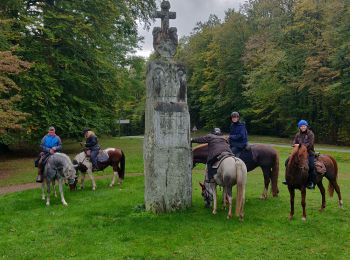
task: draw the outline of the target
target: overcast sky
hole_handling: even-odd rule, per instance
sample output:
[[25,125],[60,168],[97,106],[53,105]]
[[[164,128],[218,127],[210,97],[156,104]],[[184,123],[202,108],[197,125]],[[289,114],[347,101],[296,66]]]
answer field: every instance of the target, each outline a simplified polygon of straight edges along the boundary
[[[171,6],[170,11],[176,12],[176,20],[170,20],[170,27],[177,27],[179,40],[183,35],[189,35],[192,30],[195,26],[197,22],[201,21],[204,22],[208,20],[210,14],[216,14],[220,19],[224,19],[225,11],[230,8],[239,9],[239,6],[245,2],[245,0],[170,0],[170,4]],[[149,31],[143,30],[142,25],[139,26],[139,31],[140,35],[144,36],[145,38],[142,50],[139,51],[135,54],[147,57],[153,50],[152,41],[152,33],[153,27],[158,26],[160,27],[160,18],[154,23],[153,23]],[[158,11],[160,9],[160,4],[161,0],[157,0]]]

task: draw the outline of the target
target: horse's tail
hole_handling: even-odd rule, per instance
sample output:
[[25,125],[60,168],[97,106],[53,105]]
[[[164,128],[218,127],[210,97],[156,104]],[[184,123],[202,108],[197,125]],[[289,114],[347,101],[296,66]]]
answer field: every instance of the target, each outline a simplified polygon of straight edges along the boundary
[[[338,168],[337,163],[333,157],[329,156],[329,157],[332,162],[334,166],[334,175],[336,181],[338,177]],[[330,183],[332,182],[329,182],[328,187],[328,192],[330,197],[333,197],[335,187],[334,189],[334,186]]]
[[243,219],[244,215],[245,192],[245,188],[247,179],[247,170],[246,166],[244,162],[240,160],[236,160],[236,164],[237,188],[236,207],[236,216],[240,217],[240,219]]
[[272,168],[271,184],[272,188],[272,193],[274,197],[278,196],[279,191],[278,187],[278,183],[279,167],[279,157],[277,152],[275,152],[274,157],[274,162]]
[[123,151],[121,149],[121,154],[122,154],[120,162],[120,171],[118,171],[118,175],[120,179],[124,179],[125,173],[125,155]]

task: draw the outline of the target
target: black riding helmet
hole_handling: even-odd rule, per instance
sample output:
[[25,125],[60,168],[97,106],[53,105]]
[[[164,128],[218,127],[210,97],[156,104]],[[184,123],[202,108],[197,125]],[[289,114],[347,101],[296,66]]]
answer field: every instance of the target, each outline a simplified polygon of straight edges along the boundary
[[83,129],[82,133],[84,136],[86,132],[90,131],[90,128],[84,128],[84,131]]

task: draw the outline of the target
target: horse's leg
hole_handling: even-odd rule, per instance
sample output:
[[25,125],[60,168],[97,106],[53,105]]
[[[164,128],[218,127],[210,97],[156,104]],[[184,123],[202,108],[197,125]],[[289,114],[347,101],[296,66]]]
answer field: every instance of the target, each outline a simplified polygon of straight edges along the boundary
[[[111,183],[110,182],[110,187],[113,187],[115,183],[115,179],[118,175],[118,171],[113,169],[113,175]],[[120,182],[118,179],[118,183],[120,187]]]
[[339,185],[338,184],[336,179],[329,182],[331,183],[331,184],[334,188],[338,196],[338,201],[340,209],[341,208],[343,208],[343,203],[341,194]]
[[86,175],[85,171],[83,174],[82,172],[81,181],[81,190],[85,189],[84,188],[84,184]]
[[96,189],[96,185],[93,175],[92,171],[90,169],[86,172],[88,172],[90,179],[91,177],[92,185],[92,190],[95,191]]
[[305,210],[306,206],[306,189],[307,188],[303,187],[301,189],[302,200],[301,203],[303,211],[303,215],[302,220],[305,221],[306,221],[306,208]]
[[[228,199],[229,204],[229,208],[227,218],[228,219],[232,218],[232,186],[231,188],[227,187],[225,188],[226,192],[226,195]],[[226,201],[226,198],[225,199]]]
[[45,200],[45,180],[43,180],[41,185],[42,193],[42,200]]
[[295,192],[294,188],[293,188],[290,186],[288,186],[288,188],[290,195],[290,211],[289,220],[293,220],[292,219],[294,215],[294,202]]
[[226,187],[223,187],[223,192],[222,196],[223,202],[223,210],[226,210],[227,200],[227,192]]
[[270,181],[271,172],[270,169],[266,168],[262,168],[264,179],[264,189],[263,193],[262,193],[260,198],[264,200],[266,200],[268,195],[267,196],[268,192],[268,189]]
[[62,204],[65,206],[66,206],[68,205],[66,201],[65,200],[63,190],[63,182],[62,178],[59,178],[59,188],[61,199]]
[[56,189],[55,180],[52,180],[52,186],[54,191],[54,195],[56,199],[57,198],[57,194]]
[[46,205],[49,206],[50,204],[50,190],[51,192],[50,180],[46,179],[47,193]]
[[321,193],[322,198],[322,202],[321,207],[319,211],[321,211],[321,212],[325,209],[326,205],[325,194],[325,189],[322,182],[322,178],[317,184],[318,187]]
[[211,188],[213,192],[213,209],[212,214],[214,214],[214,216],[217,212],[217,195],[216,184],[214,183],[210,183]]

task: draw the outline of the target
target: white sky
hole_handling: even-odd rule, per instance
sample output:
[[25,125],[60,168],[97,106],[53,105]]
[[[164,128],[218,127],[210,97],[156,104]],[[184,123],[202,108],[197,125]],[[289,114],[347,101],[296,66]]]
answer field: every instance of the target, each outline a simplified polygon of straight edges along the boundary
[[[171,6],[170,11],[176,12],[176,20],[170,20],[170,27],[177,27],[178,34],[179,40],[182,36],[189,35],[192,30],[195,26],[197,22],[201,21],[204,22],[208,20],[210,14],[216,14],[220,19],[224,19],[225,11],[230,8],[239,9],[239,6],[245,2],[245,0],[169,0]],[[142,50],[137,51],[136,55],[147,57],[153,51],[152,40],[153,42],[152,33],[153,27],[157,26],[160,27],[160,19],[156,19],[155,23],[152,24],[149,31],[143,30],[143,25],[139,25],[139,34],[145,37],[144,44],[142,44]],[[161,0],[157,0],[157,10],[160,10],[160,4]]]

